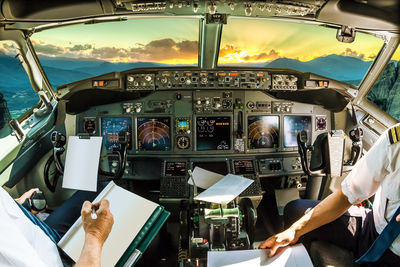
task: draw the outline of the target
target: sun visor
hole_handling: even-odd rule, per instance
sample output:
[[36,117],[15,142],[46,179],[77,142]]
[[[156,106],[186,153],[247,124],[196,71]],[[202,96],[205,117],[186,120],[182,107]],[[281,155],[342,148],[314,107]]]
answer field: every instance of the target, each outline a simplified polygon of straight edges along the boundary
[[43,20],[47,21],[56,20],[73,19],[88,16],[104,15],[104,13],[102,8],[101,1],[93,0],[33,0],[4,0],[2,6],[2,13],[5,19],[10,20],[35,20],[39,21]]

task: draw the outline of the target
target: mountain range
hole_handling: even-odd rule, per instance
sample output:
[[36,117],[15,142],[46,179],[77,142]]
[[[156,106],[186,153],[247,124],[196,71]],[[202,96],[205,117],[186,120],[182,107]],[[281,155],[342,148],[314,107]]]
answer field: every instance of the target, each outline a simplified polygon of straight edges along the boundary
[[[235,66],[246,66],[276,68],[288,68],[304,72],[311,72],[331,78],[352,83],[357,85],[366,73],[372,61],[364,61],[358,58],[339,55],[328,55],[308,61],[300,61],[295,59],[283,58],[279,58],[270,62],[258,63],[249,63],[235,64]],[[119,63],[113,63],[100,60],[44,57],[42,55],[39,59],[54,89],[63,84],[111,72],[118,72],[136,68],[151,67],[158,67],[171,66],[165,64],[149,62]],[[13,117],[17,117],[30,107],[37,103],[38,99],[36,94],[32,89],[25,72],[18,60],[13,57],[4,55],[0,55],[0,90],[4,95]]]

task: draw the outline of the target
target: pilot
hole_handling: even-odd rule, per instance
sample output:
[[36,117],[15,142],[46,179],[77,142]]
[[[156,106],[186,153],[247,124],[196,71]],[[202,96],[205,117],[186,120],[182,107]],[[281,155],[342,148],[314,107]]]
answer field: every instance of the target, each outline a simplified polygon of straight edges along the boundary
[[[87,193],[82,191],[77,192],[58,209],[53,212],[46,221],[46,223],[41,221],[30,212],[23,207],[22,203],[34,193],[36,189],[32,189],[24,194],[19,198],[15,200],[1,187],[0,195],[0,266],[63,266],[67,257],[62,251],[58,251],[56,244],[65,232],[80,215],[82,216],[82,222],[85,233],[85,240],[80,257],[75,266],[100,266],[101,255],[102,247],[110,232],[114,221],[109,209],[109,203],[106,199],[94,204],[83,199],[88,199]],[[92,219],[92,209],[96,210],[97,218]],[[80,206],[76,207],[80,201]]]
[[[320,202],[309,200],[296,200],[287,204],[284,212],[285,230],[270,237],[259,246],[259,248],[270,248],[269,257],[274,256],[280,248],[302,241],[306,246],[312,240],[321,240],[329,242],[352,251],[357,262],[367,266],[400,266],[400,142],[400,123],[387,130],[387,131],[381,136],[364,157],[362,157],[341,184],[341,188]],[[351,206],[369,198],[375,194],[372,210],[359,207]]]

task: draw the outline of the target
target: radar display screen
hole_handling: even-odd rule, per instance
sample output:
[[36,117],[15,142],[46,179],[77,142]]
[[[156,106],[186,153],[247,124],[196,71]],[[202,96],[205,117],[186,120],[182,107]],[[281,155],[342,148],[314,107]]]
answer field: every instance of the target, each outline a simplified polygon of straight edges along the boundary
[[311,142],[312,127],[311,116],[297,116],[291,115],[289,116],[284,116],[284,147],[297,147],[297,133],[303,130],[307,132],[307,135],[308,139],[307,143],[310,144]]
[[128,134],[129,144],[128,148],[130,146],[132,133],[131,128],[132,130],[132,123],[131,118],[125,117],[109,117],[107,118],[101,118],[101,134],[103,138],[103,143],[104,143],[107,150],[113,150],[113,148],[119,148],[118,135],[119,131],[126,131]]
[[166,177],[181,176],[186,176],[186,162],[166,162],[165,167],[165,175]]
[[278,148],[279,144],[279,116],[248,116],[248,149]]
[[154,118],[144,117],[137,117],[137,138],[138,150],[143,151],[168,151],[171,149],[170,128],[170,117],[158,117]]
[[234,168],[235,174],[240,175],[250,174],[254,174],[255,173],[253,161],[251,160],[235,160],[234,163]]
[[196,122],[197,151],[214,150],[231,150],[231,128],[230,124],[231,122],[231,118],[227,116],[222,116],[218,117],[197,117]]

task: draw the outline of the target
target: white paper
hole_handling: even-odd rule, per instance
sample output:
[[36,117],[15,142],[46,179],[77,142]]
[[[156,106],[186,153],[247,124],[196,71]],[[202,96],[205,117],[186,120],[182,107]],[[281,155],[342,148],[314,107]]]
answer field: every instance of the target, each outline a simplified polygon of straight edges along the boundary
[[306,250],[302,244],[297,245],[291,246],[286,248],[277,255],[271,258],[268,258],[269,250],[248,250],[226,251],[215,251],[208,252],[207,267],[257,267],[261,266],[276,267],[314,267]]
[[201,193],[193,199],[209,202],[221,204],[227,204],[235,198],[247,188],[250,184],[254,182],[253,180],[245,178],[244,177],[231,174],[228,174],[212,186],[208,188],[208,189]]
[[[193,171],[193,178],[197,187],[204,189],[207,189],[223,178],[225,176],[220,174],[212,172],[196,166]],[[193,185],[192,179],[189,176],[188,184]]]
[[65,188],[90,191],[97,191],[97,183],[99,163],[102,141],[102,137],[90,137],[90,139],[79,138],[78,136],[70,136],[68,141],[62,187]]
[[[114,223],[110,234],[103,247],[101,262],[101,266],[114,266],[118,261],[139,232],[157,207],[157,204],[130,192],[110,182],[106,187],[92,203],[98,202],[103,199],[109,200],[110,204],[110,211],[114,218]],[[81,217],[63,237],[58,244],[74,261],[78,260],[84,244],[85,234],[81,222]]]

